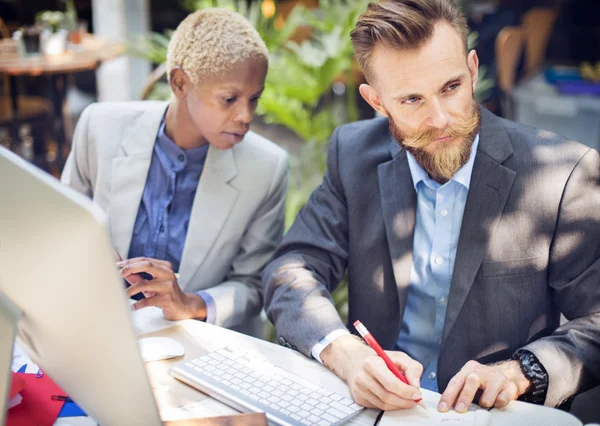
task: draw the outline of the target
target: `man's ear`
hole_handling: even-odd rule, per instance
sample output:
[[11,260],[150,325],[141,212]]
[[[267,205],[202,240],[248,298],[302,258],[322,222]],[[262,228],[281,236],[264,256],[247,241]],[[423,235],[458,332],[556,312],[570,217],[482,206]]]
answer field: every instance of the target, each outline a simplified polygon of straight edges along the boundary
[[478,79],[479,62],[477,54],[475,50],[471,50],[468,55],[468,65],[472,81],[472,89],[474,94],[477,85]]
[[184,98],[193,86],[189,77],[180,67],[176,66],[171,69],[169,75],[169,82],[173,93],[176,97],[180,99]]
[[374,109],[380,114],[386,117],[389,115],[386,109],[383,105],[379,96],[375,89],[371,86],[367,84],[361,84],[359,87],[359,91],[361,95],[370,106]]

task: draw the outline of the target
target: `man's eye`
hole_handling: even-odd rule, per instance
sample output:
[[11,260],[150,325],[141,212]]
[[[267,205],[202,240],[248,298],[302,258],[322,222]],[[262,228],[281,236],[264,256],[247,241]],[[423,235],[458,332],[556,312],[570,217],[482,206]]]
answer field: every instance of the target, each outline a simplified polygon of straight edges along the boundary
[[447,90],[450,91],[456,90],[460,85],[459,83],[454,83],[450,85],[449,85]]
[[403,101],[403,103],[408,104],[412,104],[416,103],[419,99],[418,97],[414,96],[407,98]]

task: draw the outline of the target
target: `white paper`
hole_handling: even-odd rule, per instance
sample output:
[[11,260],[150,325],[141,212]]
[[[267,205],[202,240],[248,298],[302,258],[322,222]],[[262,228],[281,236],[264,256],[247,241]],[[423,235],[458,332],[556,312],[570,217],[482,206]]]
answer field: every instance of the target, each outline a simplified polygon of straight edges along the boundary
[[502,409],[494,409],[490,411],[491,417],[491,426],[503,426],[507,425],[514,426],[582,426],[582,423],[574,416],[566,412],[556,409],[526,403],[518,401],[513,401],[506,407]]
[[385,412],[379,424],[381,426],[399,425],[408,426],[437,425],[452,426],[485,426],[490,425],[490,413],[486,410],[481,409],[476,406],[471,406],[469,410],[465,413],[458,413],[452,410],[446,413],[442,413],[437,410],[437,406],[441,395],[435,392],[429,391],[425,389],[421,389],[423,397],[423,402],[426,408],[419,405],[411,409]]
[[22,397],[20,394],[16,394],[15,396],[8,401],[8,409],[10,409],[16,406],[22,402]]
[[14,373],[18,371],[25,365],[26,365],[25,373],[30,373],[34,374],[38,372],[39,368],[29,357],[18,344],[15,342],[13,349],[13,359],[11,369]]

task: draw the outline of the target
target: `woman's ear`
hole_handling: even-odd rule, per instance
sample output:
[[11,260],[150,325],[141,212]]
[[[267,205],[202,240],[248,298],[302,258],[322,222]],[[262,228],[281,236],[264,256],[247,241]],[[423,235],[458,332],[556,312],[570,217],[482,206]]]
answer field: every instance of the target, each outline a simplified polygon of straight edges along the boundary
[[169,82],[173,93],[176,97],[180,99],[184,98],[191,89],[192,85],[191,81],[186,73],[178,66],[171,68],[169,75]]

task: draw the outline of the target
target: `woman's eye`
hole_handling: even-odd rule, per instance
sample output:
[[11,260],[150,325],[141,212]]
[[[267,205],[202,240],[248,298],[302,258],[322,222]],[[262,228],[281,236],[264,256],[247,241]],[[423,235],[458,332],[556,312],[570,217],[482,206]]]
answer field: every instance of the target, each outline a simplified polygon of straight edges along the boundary
[[235,102],[236,98],[234,97],[225,97],[227,98],[223,98],[224,102],[230,104],[234,102]]

